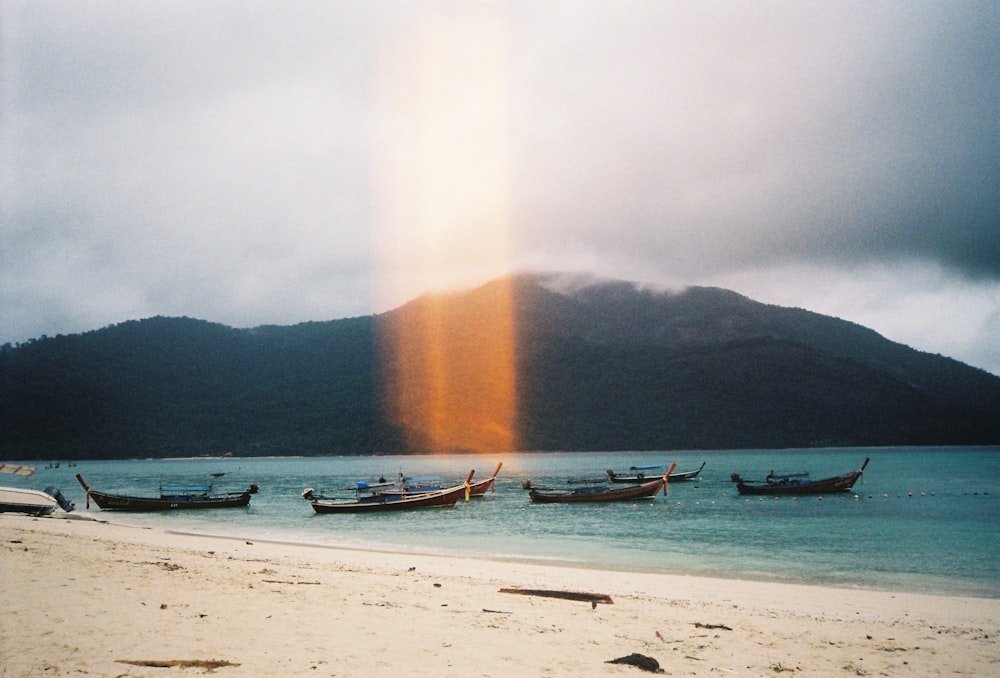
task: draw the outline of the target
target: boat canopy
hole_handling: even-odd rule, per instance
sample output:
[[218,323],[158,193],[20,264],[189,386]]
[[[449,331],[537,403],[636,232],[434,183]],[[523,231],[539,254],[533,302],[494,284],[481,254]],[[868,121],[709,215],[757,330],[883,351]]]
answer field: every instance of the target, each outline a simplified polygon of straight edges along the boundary
[[629,470],[636,471],[641,471],[665,468],[665,464],[657,464],[653,465],[643,465],[631,466]]

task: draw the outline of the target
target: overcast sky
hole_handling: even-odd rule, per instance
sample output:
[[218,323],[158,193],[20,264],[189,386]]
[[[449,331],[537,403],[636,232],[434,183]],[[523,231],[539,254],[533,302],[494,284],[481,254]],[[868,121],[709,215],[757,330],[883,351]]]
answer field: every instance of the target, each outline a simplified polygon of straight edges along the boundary
[[942,353],[1000,375],[1000,3],[993,1],[554,1],[340,2],[0,0],[0,343],[78,332],[152,315],[191,316],[240,327],[342,318],[389,310],[426,291],[477,284],[514,270],[586,272],[661,286],[718,285],[766,302],[797,306],[855,321],[920,350]]

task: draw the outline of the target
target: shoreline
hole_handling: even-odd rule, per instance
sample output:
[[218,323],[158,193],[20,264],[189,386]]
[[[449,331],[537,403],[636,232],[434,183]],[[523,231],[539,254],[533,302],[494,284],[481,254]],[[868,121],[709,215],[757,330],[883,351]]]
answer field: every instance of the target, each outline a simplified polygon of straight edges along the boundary
[[[263,488],[246,510],[224,513],[179,512],[172,515],[132,516],[93,509],[94,516],[123,523],[243,537],[329,545],[335,547],[425,552],[642,572],[660,572],[873,590],[1000,598],[1000,527],[991,519],[997,502],[988,479],[1000,472],[1000,456],[970,450],[952,457],[932,449],[910,448],[876,458],[860,497],[826,497],[824,501],[749,501],[737,496],[723,471],[799,467],[828,472],[849,467],[870,451],[849,449],[830,457],[797,450],[794,459],[748,451],[701,453],[693,460],[715,470],[696,483],[672,483],[669,498],[631,507],[616,506],[568,511],[531,505],[520,486],[524,478],[564,479],[585,468],[595,470],[657,459],[637,458],[637,453],[575,453],[514,456],[505,460],[496,493],[475,505],[427,515],[342,521],[317,518],[301,497],[302,487],[350,488],[356,478],[371,478],[378,471],[452,475],[482,466],[483,458],[445,455],[426,461],[393,457],[383,469],[356,458],[259,459],[252,465],[222,467],[208,460],[95,463],[82,471],[91,483],[135,495],[147,495],[156,478],[188,482],[227,468],[226,482],[261,482]],[[70,468],[44,475],[45,483],[65,489],[78,487]],[[76,504],[83,509],[86,495],[77,489]]]
[[[220,676],[398,674],[446,676],[567,675],[640,675],[635,667],[604,662],[635,653],[655,658],[667,674],[767,675],[787,670],[803,675],[910,675],[993,674],[1000,665],[1000,600],[611,570],[477,558],[367,550],[188,533],[122,525],[88,518],[56,519],[0,514],[0,588],[8,608],[0,634],[2,676],[55,675],[190,675],[182,665],[156,669],[121,662],[226,661],[213,670]],[[500,592],[506,587],[610,595],[610,605]]]
[[[720,571],[716,573],[691,573],[648,567],[607,564],[599,565],[580,560],[573,561],[555,556],[550,557],[475,553],[388,545],[381,546],[368,544],[326,543],[267,537],[230,535],[211,532],[201,532],[178,529],[163,529],[162,532],[182,536],[213,538],[238,541],[251,540],[256,543],[307,549],[327,549],[339,551],[406,556],[465,560],[517,565],[560,568],[570,570],[597,571],[627,575],[677,577],[684,577],[712,581],[740,582],[748,586],[762,584],[815,587],[840,591],[854,591],[893,595],[910,594],[941,598],[964,598],[1000,601],[1000,595],[979,594],[953,586],[949,588],[943,585],[929,589],[913,590],[905,587],[889,588],[847,583],[836,583],[823,580],[811,581],[794,581],[778,575],[741,576],[740,572]],[[157,532],[157,528],[129,526],[116,523],[108,523],[127,529],[150,529]],[[906,575],[914,581],[928,582],[928,575]]]
[[107,523],[126,529],[150,530],[194,537],[213,537],[240,541],[251,540],[256,542],[313,548],[379,553],[411,554],[415,557],[425,556],[489,561],[499,563],[509,563],[625,573],[640,575],[689,576],[712,580],[741,581],[749,584],[768,584],[802,586],[815,586],[839,590],[896,594],[917,593],[923,595],[941,597],[978,598],[1000,601],[1000,589],[986,588],[977,580],[958,580],[923,574],[897,573],[896,586],[887,586],[881,581],[865,584],[845,576],[843,581],[831,581],[827,578],[795,579],[786,574],[750,573],[720,568],[710,572],[700,570],[695,572],[638,565],[624,565],[613,563],[597,563],[584,560],[572,560],[556,556],[488,553],[442,548],[429,548],[411,544],[375,543],[353,543],[346,541],[328,541],[300,538],[293,534],[286,537],[272,534],[228,533],[191,526],[184,527],[154,526],[129,523],[126,517],[150,514],[78,510],[71,513],[56,512],[52,517],[58,519],[83,520]]
[[302,538],[277,536],[272,533],[265,535],[249,533],[228,533],[189,527],[148,526],[116,521],[123,516],[142,515],[117,512],[98,512],[79,511],[69,514],[55,514],[64,518],[104,522],[128,529],[147,529],[197,537],[202,536],[238,540],[251,539],[255,542],[361,552],[411,554],[415,557],[424,556],[490,561],[500,563],[509,563],[626,573],[641,575],[689,576],[712,580],[741,581],[750,584],[766,584],[812,586],[841,590],[896,594],[916,593],[939,597],[980,598],[1000,601],[1000,589],[984,587],[979,580],[959,580],[926,574],[896,573],[896,587],[886,586],[884,581],[863,583],[845,576],[842,581],[832,581],[828,578],[795,579],[785,574],[749,573],[721,568],[710,572],[700,570],[693,572],[634,564],[598,563],[581,560],[572,560],[557,556],[489,553],[443,548],[429,548],[411,544],[375,543],[353,543],[345,541],[326,541]]

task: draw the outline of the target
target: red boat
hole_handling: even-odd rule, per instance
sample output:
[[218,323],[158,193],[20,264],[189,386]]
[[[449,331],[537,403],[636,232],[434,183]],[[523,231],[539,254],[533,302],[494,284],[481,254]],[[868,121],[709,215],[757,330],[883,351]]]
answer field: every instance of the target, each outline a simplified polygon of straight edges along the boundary
[[411,494],[383,494],[375,493],[349,501],[315,497],[311,490],[306,490],[302,496],[309,501],[317,514],[339,513],[360,513],[409,510],[422,508],[453,507],[466,493],[466,484],[431,492],[423,492]]
[[470,482],[469,493],[471,497],[481,496],[491,489],[495,491],[495,480],[504,462],[499,462],[496,468],[491,476],[483,480],[472,482]]
[[[444,488],[432,483],[440,480],[436,475],[423,478],[406,478],[396,483],[387,482],[374,484],[360,483],[355,487],[358,491],[370,489],[372,493],[393,498],[397,498],[438,491]],[[470,497],[481,497],[495,487],[495,480],[504,462],[499,462],[492,475],[482,480],[472,481],[476,469],[471,470],[465,482],[468,486],[468,493]]]

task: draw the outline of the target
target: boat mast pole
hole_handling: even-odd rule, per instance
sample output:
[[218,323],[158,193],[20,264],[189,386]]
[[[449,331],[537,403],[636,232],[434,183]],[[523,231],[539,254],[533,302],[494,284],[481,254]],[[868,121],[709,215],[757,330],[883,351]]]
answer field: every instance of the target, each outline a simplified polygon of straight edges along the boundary
[[672,463],[664,476],[664,483],[663,488],[664,492],[664,496],[667,496],[668,494],[669,475],[671,474],[676,466],[676,463]]

